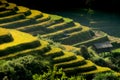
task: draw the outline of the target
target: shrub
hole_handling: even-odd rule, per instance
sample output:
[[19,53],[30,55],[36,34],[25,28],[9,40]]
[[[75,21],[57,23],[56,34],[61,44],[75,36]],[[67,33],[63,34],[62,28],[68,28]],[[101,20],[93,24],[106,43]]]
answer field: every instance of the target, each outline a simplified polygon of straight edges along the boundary
[[32,75],[36,73],[41,74],[46,71],[47,71],[48,67],[50,67],[50,65],[49,61],[38,55],[36,56],[30,55],[26,55],[28,56],[24,56],[13,60],[6,61],[6,62],[2,64],[1,62],[0,69],[0,80],[2,80],[4,78],[6,79],[7,78],[11,80],[30,80],[32,79]]
[[57,70],[57,68],[55,66],[52,71],[52,69],[49,69],[49,71],[44,73],[43,75],[39,75],[37,74],[33,75],[33,80],[58,80],[60,76],[60,80],[63,80],[67,78],[67,77],[63,71],[62,70],[62,69]]
[[79,47],[81,48],[81,52],[82,56],[86,59],[90,58],[90,55],[86,46],[82,45]]
[[58,70],[57,69],[55,66],[53,70],[49,69],[49,71],[48,72],[43,74],[44,75],[39,75],[37,74],[33,75],[33,80],[87,80],[84,78],[85,77],[80,75],[76,76],[72,76],[70,77],[66,76],[66,75],[62,70],[62,68]]
[[83,77],[85,76],[80,76],[82,75],[78,76],[70,76],[72,77],[67,79],[69,80],[87,80]]
[[92,79],[95,80],[120,80],[120,77],[119,77],[112,72],[108,72],[106,73],[102,73],[96,74],[94,78]]

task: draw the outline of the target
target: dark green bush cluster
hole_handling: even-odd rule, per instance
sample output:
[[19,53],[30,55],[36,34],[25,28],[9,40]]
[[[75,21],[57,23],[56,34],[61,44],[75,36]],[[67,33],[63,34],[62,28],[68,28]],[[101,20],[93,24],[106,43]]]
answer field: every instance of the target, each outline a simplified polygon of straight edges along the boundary
[[115,65],[112,63],[108,61],[104,60],[104,58],[98,57],[100,58],[94,57],[96,58],[92,58],[92,61],[98,65],[100,66],[107,67],[111,68],[112,70],[119,71],[119,68]]
[[80,46],[81,50],[81,54],[85,59],[89,59],[91,57],[89,52],[86,46],[82,45]]
[[87,80],[83,77],[85,76],[78,75],[80,76],[72,76],[70,77],[66,76],[66,75],[62,70],[62,68],[58,70],[57,69],[55,66],[53,70],[50,69],[47,73],[46,71],[43,75],[39,75],[37,74],[33,75],[33,80]]
[[1,61],[0,66],[0,80],[5,79],[3,78],[7,78],[9,80],[30,80],[32,79],[32,75],[36,73],[38,74],[42,74],[42,73],[47,71],[48,67],[50,67],[50,62],[49,64],[48,60],[44,59],[43,57],[39,56],[35,57],[37,56],[28,55],[28,56],[21,57],[17,59],[6,61],[5,60],[3,64]]
[[115,47],[113,48],[117,48],[120,47],[120,43],[116,42],[112,42],[112,45]]

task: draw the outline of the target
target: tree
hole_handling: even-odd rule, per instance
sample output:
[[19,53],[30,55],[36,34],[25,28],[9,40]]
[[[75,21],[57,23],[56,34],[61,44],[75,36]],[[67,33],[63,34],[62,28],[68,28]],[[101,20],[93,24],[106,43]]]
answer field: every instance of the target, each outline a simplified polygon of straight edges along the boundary
[[81,48],[80,52],[81,50],[81,54],[85,59],[89,59],[90,57],[90,55],[86,46],[85,45],[81,45],[80,48]]

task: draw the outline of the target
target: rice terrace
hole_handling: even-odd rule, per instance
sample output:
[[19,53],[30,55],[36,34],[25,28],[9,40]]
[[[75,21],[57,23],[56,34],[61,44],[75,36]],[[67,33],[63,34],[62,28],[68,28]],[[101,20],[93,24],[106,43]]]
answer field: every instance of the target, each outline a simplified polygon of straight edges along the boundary
[[[100,29],[91,27],[95,25],[85,25],[79,21],[74,18],[73,19],[72,13],[66,16],[61,13],[50,12],[50,13],[46,11],[46,12],[31,8],[29,6],[21,5],[16,2],[10,2],[10,0],[0,0],[0,80],[120,80],[120,40],[119,36],[117,36],[111,35],[104,31]],[[88,9],[88,11],[90,10],[92,9]]]

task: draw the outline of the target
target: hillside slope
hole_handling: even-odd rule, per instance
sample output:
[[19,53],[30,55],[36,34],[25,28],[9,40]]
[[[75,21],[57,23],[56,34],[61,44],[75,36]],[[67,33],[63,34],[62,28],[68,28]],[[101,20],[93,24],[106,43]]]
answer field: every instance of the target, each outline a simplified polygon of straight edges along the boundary
[[[1,27],[13,29],[15,29],[29,33],[36,36],[38,34],[42,35],[41,36],[41,37],[50,38],[57,42],[64,43],[62,44],[72,45],[78,47],[83,44],[87,45],[88,46],[92,44],[96,42],[102,42],[103,40],[105,41],[109,41],[106,34],[96,35],[96,33],[90,28],[86,26],[81,25],[80,23],[76,22],[71,19],[56,15],[44,13],[40,11],[27,8],[27,7],[22,6],[18,6],[14,3],[10,3],[4,0],[1,0],[0,15],[0,23]],[[89,43],[90,41],[90,44]]]
[[[91,74],[95,74],[101,72],[105,72],[112,71],[111,69],[106,67],[102,67],[98,66],[89,60],[84,59],[83,57],[79,55],[75,55],[74,53],[65,51],[57,47],[51,45],[47,42],[43,40],[40,39],[40,40],[35,37],[34,37],[31,35],[37,36],[35,35],[40,34],[41,37],[46,38],[50,38],[54,40],[62,43],[71,45],[79,47],[79,46],[84,44],[88,46],[96,42],[109,41],[107,34],[102,34],[98,35],[90,28],[86,26],[84,26],[79,23],[75,22],[71,19],[56,15],[44,13],[40,11],[27,8],[28,7],[20,6],[15,5],[17,4],[6,2],[8,1],[2,0],[0,2],[0,28],[0,37],[1,41],[0,42],[0,60],[7,60],[33,53],[40,53],[38,54],[46,57],[50,57],[53,63],[53,65],[59,68],[63,68],[63,71],[67,74],[72,74],[72,72],[76,72],[73,74],[77,74],[78,73],[87,75]],[[4,28],[8,28],[7,30]],[[28,32],[26,33],[25,33],[23,32]],[[27,33],[29,33],[31,34],[27,34]]]
[[33,53],[37,53],[36,52],[43,56],[47,57],[51,57],[51,59],[54,65],[55,66],[59,68],[63,67],[63,71],[64,71],[68,74],[72,74],[73,71],[77,73],[84,74],[93,74],[101,72],[111,71],[112,70],[106,67],[102,67],[98,66],[89,60],[85,60],[82,56],[75,55],[74,53],[65,51],[61,49],[54,46],[52,46],[47,42],[42,40],[38,40],[38,39],[26,33],[21,32],[16,30],[10,29],[6,29],[8,30],[1,28],[0,27],[0,31],[5,31],[2,33],[6,34],[8,33],[12,36],[6,37],[5,36],[7,35],[4,35],[0,36],[0,38],[4,37],[3,41],[4,41],[4,39],[8,38],[13,39],[12,41],[8,39],[9,41],[7,42],[2,42],[0,45],[0,60],[2,60],[11,59],[16,57],[23,56]]

